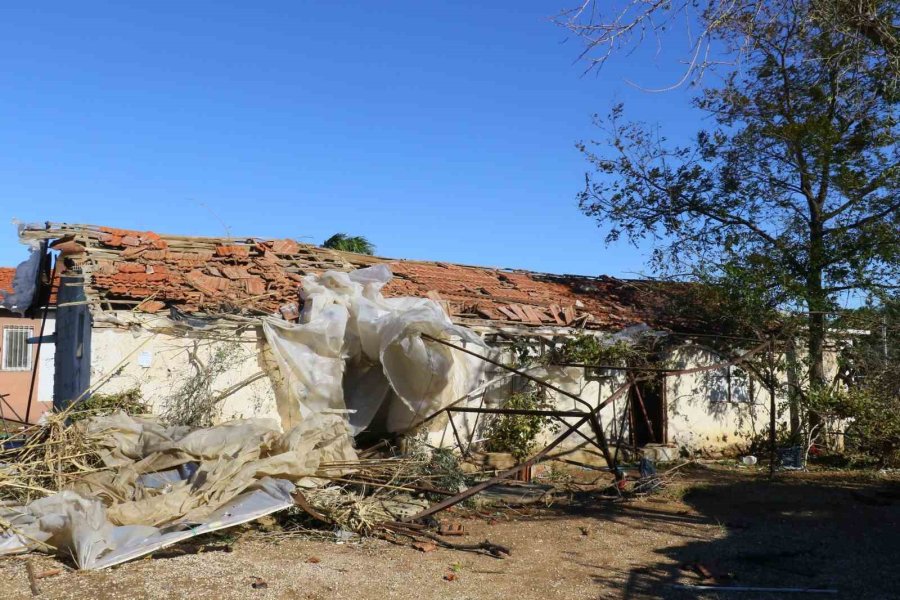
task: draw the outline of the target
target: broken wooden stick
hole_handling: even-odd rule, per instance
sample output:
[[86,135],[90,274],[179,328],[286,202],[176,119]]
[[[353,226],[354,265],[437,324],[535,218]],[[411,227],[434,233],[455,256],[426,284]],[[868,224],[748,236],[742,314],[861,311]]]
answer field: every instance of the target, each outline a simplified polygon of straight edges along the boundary
[[434,534],[423,529],[410,529],[406,523],[395,523],[383,523],[382,526],[388,530],[415,539],[419,536],[432,540],[442,547],[455,550],[485,553],[496,558],[502,558],[511,555],[511,550],[507,547],[493,543],[488,540],[474,544],[460,544],[449,542]]
[[27,558],[26,563],[26,570],[28,577],[30,588],[32,595],[36,596],[40,595],[40,590],[37,584],[36,578],[33,565],[31,560]]

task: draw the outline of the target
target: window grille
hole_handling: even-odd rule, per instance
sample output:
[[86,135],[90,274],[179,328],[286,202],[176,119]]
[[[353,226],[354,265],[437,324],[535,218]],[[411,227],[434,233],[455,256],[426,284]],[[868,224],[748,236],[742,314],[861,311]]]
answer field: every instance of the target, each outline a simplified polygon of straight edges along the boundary
[[32,369],[32,350],[28,341],[33,335],[33,328],[25,326],[7,326],[3,328],[2,351],[2,369],[9,371],[27,371]]

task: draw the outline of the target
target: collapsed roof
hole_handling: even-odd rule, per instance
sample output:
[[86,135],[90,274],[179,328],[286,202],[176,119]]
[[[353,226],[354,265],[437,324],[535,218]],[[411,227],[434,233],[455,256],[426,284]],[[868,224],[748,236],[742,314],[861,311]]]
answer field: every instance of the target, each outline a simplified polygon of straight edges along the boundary
[[96,226],[52,223],[22,227],[19,234],[25,241],[44,240],[61,253],[67,272],[82,273],[86,297],[95,311],[126,309],[152,313],[174,308],[186,313],[223,314],[282,314],[288,321],[298,318],[298,289],[304,276],[329,270],[346,271],[386,263],[395,276],[383,291],[386,297],[409,296],[432,298],[442,304],[454,321],[475,325],[543,327],[583,327],[588,329],[615,330],[642,323],[658,329],[694,330],[705,325],[685,318],[684,311],[673,310],[672,298],[685,295],[687,284],[567,275],[552,275],[525,271],[425,261],[390,259],[333,250],[285,239],[188,237]]

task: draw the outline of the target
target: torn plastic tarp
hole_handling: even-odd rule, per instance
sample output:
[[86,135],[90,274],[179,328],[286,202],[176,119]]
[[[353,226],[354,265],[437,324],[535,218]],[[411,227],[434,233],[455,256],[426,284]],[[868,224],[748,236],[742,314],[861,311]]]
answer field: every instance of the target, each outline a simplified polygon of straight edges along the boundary
[[98,444],[105,469],[83,475],[69,489],[22,507],[3,507],[0,516],[13,526],[0,536],[0,553],[48,545],[70,554],[79,568],[94,569],[114,565],[208,531],[241,523],[290,506],[293,487],[317,485],[316,474],[325,469],[331,475],[346,472],[346,467],[328,467],[327,462],[345,466],[357,459],[351,435],[367,427],[379,410],[384,410],[387,431],[407,431],[431,414],[469,393],[484,376],[483,361],[439,344],[425,343],[420,333],[484,346],[476,334],[453,324],[438,303],[427,299],[382,297],[381,288],[392,278],[388,267],[381,265],[346,274],[332,271],[303,279],[304,308],[299,325],[272,318],[262,322],[269,350],[277,365],[272,381],[282,397],[278,403],[281,424],[269,419],[239,419],[201,430],[164,426],[155,421],[118,414],[92,418],[76,425]]
[[63,555],[70,556],[79,569],[101,569],[137,558],[190,538],[250,521],[293,506],[291,494],[296,487],[287,480],[263,478],[250,486],[243,492],[214,510],[202,521],[182,520],[163,527],[136,525],[115,526],[109,520],[104,505],[96,499],[86,498],[73,491],[65,491],[33,502],[26,507],[0,509],[0,517],[13,527],[0,535],[0,554],[23,551],[42,546],[50,546]]
[[159,549],[195,535],[245,522],[293,505],[290,495],[296,487],[317,485],[315,477],[325,463],[345,463],[357,459],[344,419],[335,415],[317,415],[282,433],[275,420],[249,419],[231,421],[209,428],[164,427],[152,419],[134,418],[121,413],[89,419],[76,424],[98,450],[104,469],[84,475],[71,488],[23,506],[0,507],[0,521],[9,524],[0,536],[0,554],[50,546],[70,557],[80,569],[97,569],[116,564]]
[[300,293],[305,303],[299,324],[293,324],[274,318],[264,319],[263,329],[283,380],[287,401],[281,403],[280,414],[286,426],[319,413],[345,413],[354,434],[365,429],[386,401],[386,430],[392,432],[408,431],[429,415],[466,394],[478,384],[483,376],[485,365],[481,360],[439,344],[427,343],[420,333],[445,338],[453,337],[486,349],[480,338],[468,329],[455,325],[436,301],[419,298],[384,298],[380,291],[393,275],[385,264],[348,273],[329,271],[319,276],[311,275],[304,278]]

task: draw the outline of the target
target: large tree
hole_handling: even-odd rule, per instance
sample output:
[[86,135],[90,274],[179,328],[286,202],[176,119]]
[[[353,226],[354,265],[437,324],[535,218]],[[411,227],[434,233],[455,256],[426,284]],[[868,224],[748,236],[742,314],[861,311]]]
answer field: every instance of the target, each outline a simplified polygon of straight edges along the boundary
[[739,4],[706,27],[726,55],[740,56],[740,69],[728,69],[720,80],[704,77],[694,105],[714,124],[685,146],[670,146],[658,127],[626,122],[620,106],[600,123],[608,139],[580,145],[595,169],[579,199],[583,211],[608,228],[610,241],[624,235],[636,241],[651,235],[656,241],[656,265],[687,265],[709,271],[717,265],[742,265],[779,292],[785,305],[800,306],[807,315],[810,382],[813,387],[825,384],[823,349],[829,313],[835,309],[840,294],[897,287],[900,256],[900,160],[897,73],[884,51],[883,41],[833,26],[818,16],[822,3],[803,0],[772,0]]

